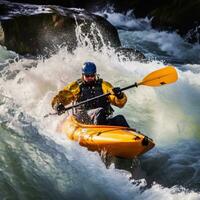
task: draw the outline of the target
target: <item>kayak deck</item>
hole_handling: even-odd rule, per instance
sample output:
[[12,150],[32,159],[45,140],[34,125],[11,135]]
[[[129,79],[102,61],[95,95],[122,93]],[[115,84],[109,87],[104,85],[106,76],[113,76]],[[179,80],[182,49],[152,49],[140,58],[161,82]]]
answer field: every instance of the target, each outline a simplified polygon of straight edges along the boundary
[[133,158],[139,155],[143,154],[151,149],[155,146],[153,140],[142,134],[137,132],[133,129],[126,127],[117,126],[97,125],[87,125],[79,123],[74,116],[70,116],[65,119],[59,128],[60,132],[65,133],[70,140],[78,141],[80,145],[86,147],[90,150],[99,152],[104,151],[110,155],[125,158]]

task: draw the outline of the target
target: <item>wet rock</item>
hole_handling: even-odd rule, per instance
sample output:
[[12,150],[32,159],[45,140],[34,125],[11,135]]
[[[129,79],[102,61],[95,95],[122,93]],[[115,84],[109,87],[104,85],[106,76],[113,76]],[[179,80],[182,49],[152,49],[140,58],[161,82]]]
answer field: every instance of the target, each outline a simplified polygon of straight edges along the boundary
[[[120,46],[120,41],[116,29],[107,21],[103,18],[89,13],[84,10],[73,9],[69,9],[53,6],[36,6],[16,4],[10,4],[7,8],[7,14],[5,15],[1,13],[1,21],[0,44],[6,46],[10,50],[12,50],[20,54],[34,54],[32,55],[44,54],[56,51],[59,46],[66,46],[71,51],[76,48],[78,42],[77,40],[76,33],[81,30],[83,36],[82,41],[79,37],[79,42],[87,43],[91,42],[93,48],[98,49],[102,47],[103,43],[115,48]],[[90,40],[88,41],[84,41],[84,34]]]

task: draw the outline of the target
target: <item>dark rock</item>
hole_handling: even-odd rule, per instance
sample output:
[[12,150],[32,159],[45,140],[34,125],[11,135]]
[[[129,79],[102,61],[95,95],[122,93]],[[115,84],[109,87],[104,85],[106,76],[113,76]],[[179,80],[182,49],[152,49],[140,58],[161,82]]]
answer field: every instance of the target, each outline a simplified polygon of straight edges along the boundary
[[2,28],[0,32],[0,44],[4,45],[9,49],[21,54],[34,54],[32,55],[42,54],[46,53],[50,51],[55,51],[57,46],[64,45],[68,47],[68,50],[72,51],[77,45],[76,30],[77,25],[82,25],[78,27],[81,28],[82,33],[86,35],[90,40],[94,49],[100,49],[103,44],[108,45],[115,48],[120,46],[120,42],[118,34],[116,29],[107,21],[103,18],[89,13],[83,10],[61,8],[61,7],[50,6],[45,6],[41,7],[16,4],[9,4],[7,12],[8,14],[4,16],[2,13],[1,18],[1,24]]

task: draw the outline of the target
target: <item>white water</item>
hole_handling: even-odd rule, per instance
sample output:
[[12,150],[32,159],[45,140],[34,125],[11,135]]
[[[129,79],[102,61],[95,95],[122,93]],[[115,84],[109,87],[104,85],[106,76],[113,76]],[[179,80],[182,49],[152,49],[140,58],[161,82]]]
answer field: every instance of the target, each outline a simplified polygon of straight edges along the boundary
[[[150,72],[163,67],[163,62],[153,61],[148,63],[132,62],[119,60],[112,50],[106,48],[101,52],[95,52],[86,46],[81,46],[85,43],[80,41],[80,45],[75,51],[73,55],[68,53],[64,48],[50,58],[45,60],[38,60],[37,67],[27,68],[32,66],[32,61],[26,59],[7,65],[0,73],[4,76],[0,78],[1,92],[2,95],[1,100],[5,103],[0,105],[0,111],[1,121],[7,121],[7,125],[19,133],[23,132],[26,137],[26,125],[28,131],[29,127],[26,124],[34,126],[43,138],[45,145],[47,140],[55,141],[55,147],[57,152],[55,157],[46,157],[39,154],[34,154],[37,150],[31,149],[29,145],[24,149],[40,170],[39,175],[48,174],[52,182],[56,182],[59,191],[64,194],[68,186],[72,192],[76,190],[84,191],[90,195],[88,198],[94,199],[98,193],[100,198],[118,199],[181,199],[195,200],[200,199],[199,193],[192,191],[188,191],[178,185],[171,188],[165,188],[156,183],[152,187],[141,192],[140,188],[145,186],[144,180],[137,184],[132,184],[129,179],[130,175],[128,172],[116,170],[112,165],[110,169],[106,169],[97,153],[90,152],[74,143],[67,140],[64,136],[60,135],[56,132],[56,127],[63,117],[54,116],[44,119],[43,116],[52,111],[50,104],[52,97],[69,82],[79,78],[82,64],[86,61],[91,61],[95,62],[98,68],[98,72],[104,79],[109,81],[116,86],[126,86],[140,80]],[[200,101],[199,73],[200,65],[187,65],[183,71],[178,70],[179,77],[179,81],[171,85],[155,88],[142,86],[133,90],[127,91],[128,102],[125,108],[121,110],[116,109],[116,113],[121,113],[125,115],[131,125],[144,132],[155,140],[157,146],[156,153],[152,153],[154,157],[159,150],[159,147],[168,146],[184,139],[188,140],[198,138],[200,127],[200,121],[199,116],[200,112],[199,99]],[[78,181],[65,182],[65,175],[67,172],[72,174]],[[24,122],[19,120],[19,116],[22,111],[24,118]],[[194,169],[199,170],[199,162],[197,162]],[[191,70],[187,69],[191,67],[196,68],[195,73]],[[54,164],[60,160],[61,166]],[[62,163],[68,163],[67,167],[62,166]],[[172,161],[175,155],[170,155]],[[76,34],[80,34],[78,28]],[[182,170],[188,166],[182,166]],[[177,148],[172,148],[175,152]],[[95,188],[93,193],[91,188]]]
[[174,62],[199,63],[200,57],[200,44],[195,44],[193,45],[187,42],[182,38],[175,32],[159,31],[156,30],[151,27],[151,20],[147,18],[143,19],[144,18],[136,19],[135,17],[132,10],[131,10],[124,14],[115,12],[113,9],[106,9],[95,13],[102,16],[106,18],[110,23],[119,28],[124,30],[119,30],[119,33],[123,46],[135,48],[139,50],[144,53],[147,57],[151,58],[155,58],[169,61]]
[[104,17],[112,24],[116,27],[121,28],[127,30],[125,29],[132,30],[147,30],[151,29],[151,20],[147,18],[143,19],[144,18],[138,19],[138,18],[136,19],[132,10],[130,10],[124,14],[120,13],[116,13],[112,8],[110,9],[106,9],[102,11],[94,13],[96,14]]

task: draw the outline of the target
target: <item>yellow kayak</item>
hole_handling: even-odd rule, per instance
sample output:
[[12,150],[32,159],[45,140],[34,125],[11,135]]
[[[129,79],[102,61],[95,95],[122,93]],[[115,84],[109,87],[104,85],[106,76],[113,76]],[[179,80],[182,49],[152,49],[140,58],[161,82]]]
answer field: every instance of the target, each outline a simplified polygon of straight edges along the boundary
[[67,117],[59,127],[59,131],[67,135],[71,140],[78,141],[80,145],[86,147],[90,150],[99,152],[104,151],[110,155],[118,157],[127,158],[133,158],[142,154],[143,154],[151,149],[155,146],[153,140],[142,134],[137,132],[133,129],[125,127],[118,126],[96,125],[87,125],[79,123],[73,115],[68,117]]

